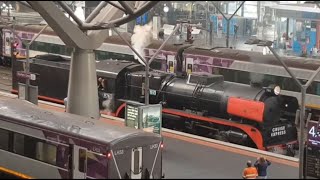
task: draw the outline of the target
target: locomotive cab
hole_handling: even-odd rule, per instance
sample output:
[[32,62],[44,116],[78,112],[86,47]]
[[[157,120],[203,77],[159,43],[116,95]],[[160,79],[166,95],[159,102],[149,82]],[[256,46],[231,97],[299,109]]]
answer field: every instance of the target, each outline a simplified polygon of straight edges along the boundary
[[99,104],[99,108],[104,110],[108,112],[114,112],[118,106],[122,103],[115,100],[124,99],[126,92],[126,86],[122,86],[126,83],[125,75],[127,72],[139,70],[143,68],[141,65],[138,65],[129,61],[121,60],[114,60],[112,61],[101,61],[97,62],[97,74],[98,88]]
[[[145,94],[144,86],[145,78],[145,71],[136,71],[138,72],[133,72],[129,74],[128,73],[126,77],[128,84],[128,95],[127,97],[128,99],[140,102],[144,102]],[[150,95],[149,97],[150,103],[158,103],[158,99],[159,95],[162,90],[162,85],[166,78],[168,78],[168,74],[167,74],[160,72],[154,71],[150,71],[149,78],[149,86],[150,92],[149,90]]]

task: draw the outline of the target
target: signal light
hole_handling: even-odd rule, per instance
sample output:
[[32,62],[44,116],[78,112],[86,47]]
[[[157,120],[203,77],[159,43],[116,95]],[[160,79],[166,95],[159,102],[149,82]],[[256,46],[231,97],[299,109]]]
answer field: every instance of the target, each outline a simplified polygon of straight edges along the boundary
[[15,42],[13,45],[14,48],[17,48],[19,44],[18,42]]
[[108,152],[107,157],[108,158],[110,159],[111,157],[111,152]]

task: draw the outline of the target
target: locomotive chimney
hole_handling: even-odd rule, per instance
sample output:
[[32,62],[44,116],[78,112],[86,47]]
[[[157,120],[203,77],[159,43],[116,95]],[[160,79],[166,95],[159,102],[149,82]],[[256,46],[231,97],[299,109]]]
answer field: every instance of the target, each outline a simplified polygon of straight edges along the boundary
[[177,63],[176,68],[176,74],[178,77],[182,77],[186,76],[186,72],[184,71],[183,70],[183,54],[184,50],[190,47],[191,46],[193,45],[184,45],[178,49],[177,53],[175,58]]

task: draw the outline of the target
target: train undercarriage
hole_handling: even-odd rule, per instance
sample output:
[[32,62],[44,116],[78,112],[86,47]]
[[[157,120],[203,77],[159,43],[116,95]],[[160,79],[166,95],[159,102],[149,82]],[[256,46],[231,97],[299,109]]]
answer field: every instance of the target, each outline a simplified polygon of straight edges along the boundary
[[208,122],[200,120],[167,113],[163,113],[162,118],[162,127],[178,131],[209,138],[240,145],[257,149],[264,150],[275,153],[289,156],[294,157],[296,153],[298,147],[297,145],[297,141],[293,141],[286,144],[275,145],[261,148],[262,147],[258,148],[256,144],[258,140],[254,140],[250,137],[249,137],[247,133],[238,128],[211,122]]

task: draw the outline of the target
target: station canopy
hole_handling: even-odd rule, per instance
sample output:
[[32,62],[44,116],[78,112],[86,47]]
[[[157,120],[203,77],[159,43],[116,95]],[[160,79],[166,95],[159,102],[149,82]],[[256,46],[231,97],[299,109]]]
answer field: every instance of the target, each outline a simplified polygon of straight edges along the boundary
[[289,5],[276,5],[274,6],[270,6],[270,8],[275,10],[275,15],[278,17],[286,17],[296,19],[302,19],[315,20],[319,20],[320,18],[320,9],[318,8],[309,7],[305,7]]

